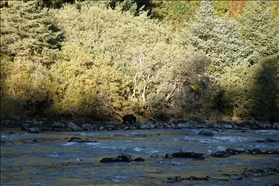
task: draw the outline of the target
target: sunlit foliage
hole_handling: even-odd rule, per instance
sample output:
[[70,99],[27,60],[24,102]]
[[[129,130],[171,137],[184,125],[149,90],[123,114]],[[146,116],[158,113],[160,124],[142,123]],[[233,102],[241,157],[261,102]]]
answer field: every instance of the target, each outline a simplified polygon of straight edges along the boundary
[[247,50],[240,40],[240,36],[238,24],[232,20],[228,20],[226,16],[222,18],[218,16],[212,5],[212,2],[208,1],[202,1],[200,8],[196,13],[195,17],[194,22],[186,23],[185,34],[185,43],[189,43],[196,47],[199,50],[203,51],[210,58],[212,67],[212,73],[224,73],[228,67],[229,67],[243,63],[247,57]]
[[[67,1],[52,1],[52,5],[44,9],[42,3],[51,1],[38,1],[11,1],[1,9],[1,117],[19,118],[27,116],[67,116],[111,120],[120,120],[122,115],[129,113],[135,114],[139,120],[161,120],[170,121],[193,118],[223,119],[221,117],[240,118],[248,118],[252,116],[260,116],[274,120],[278,119],[279,104],[278,49],[278,19],[272,2],[250,1],[235,9],[225,3],[206,1],[196,2],[176,1],[164,3],[156,8],[147,0],[146,4],[153,8],[150,13],[135,4],[141,2],[132,0],[112,0],[105,3],[98,0],[78,1],[74,4],[63,4]],[[186,20],[185,32],[177,35],[182,20]],[[240,13],[233,16],[232,11]],[[56,10],[52,8],[57,2]]]
[[[199,75],[201,75],[205,65],[206,59],[192,50],[185,50],[166,28],[162,27],[159,23],[149,19],[144,12],[135,18],[131,12],[124,12],[116,7],[115,10],[107,9],[103,5],[95,6],[89,6],[88,4],[76,10],[75,6],[67,6],[54,13],[57,26],[64,30],[65,40],[62,46],[64,57],[63,62],[59,62],[53,66],[53,77],[59,77],[60,72],[54,72],[72,66],[71,79],[67,79],[65,75],[60,75],[61,79],[57,85],[62,86],[62,92],[60,98],[54,101],[61,111],[66,111],[72,104],[81,106],[81,98],[86,105],[90,105],[89,110],[99,109],[101,114],[114,116],[115,113],[128,112],[136,112],[142,115],[146,115],[159,118],[164,114],[166,118],[170,117],[168,114],[175,111],[181,115],[197,111],[196,105],[200,105],[195,96],[191,88],[185,88],[186,84],[198,87]],[[84,102],[86,95],[90,95],[89,102]],[[93,83],[85,82],[86,78]],[[67,85],[71,82],[76,86],[71,88],[74,85]],[[187,104],[189,99],[192,104]],[[88,108],[83,105],[82,108]]]
[[50,16],[46,9],[42,9],[37,5],[36,1],[31,1],[26,3],[19,1],[9,2],[9,7],[6,7],[1,10],[1,56],[4,55],[10,56],[12,58],[23,58],[39,62],[46,64],[52,63],[55,57],[55,53],[59,47],[58,43],[59,37],[60,32],[57,32],[57,30],[52,30],[55,28],[50,21]]
[[240,23],[241,27],[240,28],[242,40],[245,41],[245,45],[247,46],[252,57],[253,63],[262,58],[275,54],[279,54],[279,19],[272,14],[272,2],[268,1],[250,1],[245,8],[243,12],[238,19]]

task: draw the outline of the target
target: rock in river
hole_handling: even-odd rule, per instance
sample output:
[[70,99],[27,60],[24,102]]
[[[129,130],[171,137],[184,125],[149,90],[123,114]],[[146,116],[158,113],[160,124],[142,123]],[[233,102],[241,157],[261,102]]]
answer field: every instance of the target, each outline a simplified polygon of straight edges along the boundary
[[205,136],[213,136],[214,134],[212,131],[208,130],[203,130],[198,133]]
[[123,154],[121,155],[120,155],[116,157],[110,158],[112,157],[108,158],[103,158],[99,161],[103,163],[116,162],[131,162],[131,160],[132,162],[131,155]]
[[204,154],[200,153],[190,152],[185,152],[181,150],[180,152],[176,152],[171,154],[170,156],[170,154],[166,154],[165,157],[166,158],[174,157],[177,158],[192,158],[204,160]]
[[28,131],[28,132],[33,133],[41,133],[41,130],[40,129],[36,127],[31,127],[33,128],[29,128]]

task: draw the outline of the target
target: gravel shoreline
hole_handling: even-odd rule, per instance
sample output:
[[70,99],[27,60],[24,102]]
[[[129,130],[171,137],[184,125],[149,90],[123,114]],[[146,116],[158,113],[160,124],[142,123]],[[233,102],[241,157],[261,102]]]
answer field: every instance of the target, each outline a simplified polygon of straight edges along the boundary
[[57,121],[47,121],[34,119],[30,120],[1,120],[1,131],[6,130],[4,129],[27,131],[31,133],[38,133],[50,131],[62,132],[65,131],[101,131],[105,130],[109,131],[118,130],[125,130],[148,129],[161,129],[165,128],[176,129],[181,129],[185,128],[192,129],[208,129],[220,131],[225,130],[232,130],[230,129],[239,130],[245,132],[249,130],[259,130],[268,129],[279,130],[279,122],[270,122],[264,119],[260,118],[254,118],[247,121],[237,123],[235,122],[219,122],[221,123],[205,121],[204,122],[190,121],[184,121],[177,123],[151,122],[137,122],[130,125],[126,124],[107,122],[96,121],[89,123],[84,123],[79,125],[73,122]]

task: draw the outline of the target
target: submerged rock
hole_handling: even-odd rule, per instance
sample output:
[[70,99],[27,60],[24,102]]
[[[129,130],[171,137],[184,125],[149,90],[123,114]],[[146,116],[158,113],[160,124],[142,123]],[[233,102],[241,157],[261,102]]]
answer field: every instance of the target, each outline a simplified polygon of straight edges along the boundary
[[153,154],[149,157],[154,158],[158,158],[158,154]]
[[208,130],[203,130],[198,133],[205,136],[213,136],[214,134],[212,131]]
[[67,141],[70,142],[74,142],[81,143],[85,143],[96,142],[98,141],[95,141],[83,140],[79,137],[71,137],[71,139]]
[[205,181],[209,181],[207,180],[211,177],[208,176],[202,177],[191,176],[189,177],[187,179],[187,177],[183,179],[188,180],[195,181],[196,180]]
[[139,157],[133,160],[136,162],[144,162],[145,160],[143,158]]
[[240,175],[235,174],[228,176],[231,178],[229,179],[236,180],[241,180],[242,178]]
[[270,138],[266,138],[265,141],[268,142],[278,142],[275,140]]

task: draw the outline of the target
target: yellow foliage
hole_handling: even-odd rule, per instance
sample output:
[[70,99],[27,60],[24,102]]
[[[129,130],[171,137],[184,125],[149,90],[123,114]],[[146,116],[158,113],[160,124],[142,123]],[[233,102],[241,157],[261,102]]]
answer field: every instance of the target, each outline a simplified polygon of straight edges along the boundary
[[23,101],[29,101],[33,102],[45,100],[47,96],[47,92],[48,78],[48,73],[46,68],[39,63],[39,65],[31,61],[27,60],[23,58],[18,58],[15,62],[10,62],[7,64],[9,70],[4,81],[4,85],[5,89],[3,91],[4,96],[11,97],[11,98]]

